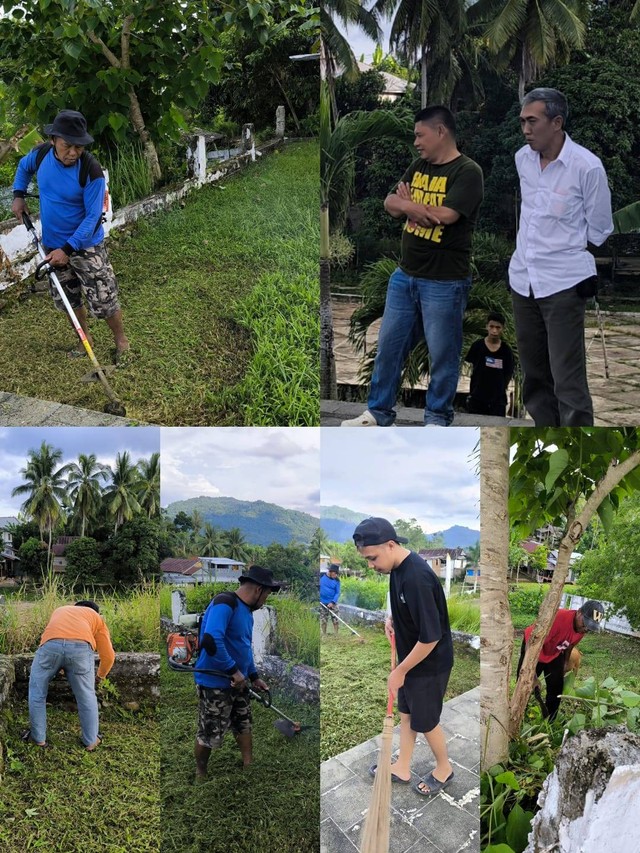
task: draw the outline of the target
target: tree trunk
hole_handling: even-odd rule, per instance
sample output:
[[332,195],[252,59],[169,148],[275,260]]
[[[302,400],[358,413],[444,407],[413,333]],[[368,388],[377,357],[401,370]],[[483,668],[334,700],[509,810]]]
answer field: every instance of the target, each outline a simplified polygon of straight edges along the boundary
[[329,251],[329,213],[328,204],[324,203],[321,207],[320,271],[320,312],[321,316],[320,365],[320,399],[337,399],[337,389],[335,361],[333,347],[333,331],[331,301],[330,281],[331,277]]
[[577,517],[571,521],[559,546],[557,562],[549,592],[542,602],[534,628],[530,637],[520,675],[511,702],[509,712],[510,719],[509,728],[511,737],[518,736],[535,677],[535,670],[540,651],[553,622],[561,600],[564,584],[568,574],[571,555],[586,528],[602,502],[627,474],[640,465],[640,451],[636,451],[620,464],[617,460],[612,460],[605,475],[597,485]]
[[299,120],[293,105],[287,94],[286,89],[281,81],[276,68],[272,69],[272,75],[281,91],[284,98],[289,109],[289,111],[296,127],[298,134],[302,133]]
[[427,77],[427,63],[428,47],[425,43],[422,48],[421,63],[421,108],[425,108],[427,105],[427,86],[428,82]]
[[480,442],[481,452],[480,556],[481,588],[481,740],[483,746],[481,765],[483,770],[504,761],[508,754],[509,685],[513,644],[513,630],[508,599],[508,558],[509,536],[508,500],[509,484],[509,430],[500,427],[482,429]]

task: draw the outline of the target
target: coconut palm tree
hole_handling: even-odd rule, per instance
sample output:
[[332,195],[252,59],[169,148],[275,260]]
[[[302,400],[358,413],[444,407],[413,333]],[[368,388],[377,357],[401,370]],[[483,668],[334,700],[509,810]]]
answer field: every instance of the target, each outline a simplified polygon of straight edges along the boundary
[[230,559],[245,563],[249,556],[250,550],[248,545],[240,529],[236,527],[231,529],[226,533],[227,543],[226,551]]
[[497,67],[511,65],[517,70],[519,82],[518,91],[520,101],[524,96],[526,85],[540,75],[542,71],[557,60],[568,61],[570,50],[583,48],[590,7],[584,0],[547,0],[543,3],[533,0],[479,0],[468,9],[468,23],[481,26],[484,40],[490,52],[497,56]]
[[131,520],[135,514],[140,513],[142,509],[136,495],[139,489],[139,472],[137,466],[132,464],[128,450],[117,454],[114,468],[108,467],[112,480],[104,495],[108,512],[115,520],[115,531],[126,521]]
[[428,87],[427,74],[428,65],[451,56],[455,46],[459,45],[466,27],[465,5],[464,0],[377,0],[373,8],[380,17],[393,18],[389,41],[392,48],[401,52],[407,57],[414,56],[420,58],[421,74],[421,107],[427,106]]
[[[340,32],[337,22],[341,22],[345,27],[354,27],[360,29],[377,43],[381,38],[381,32],[375,12],[369,11],[363,7],[361,0],[326,0],[320,7],[321,57],[321,75],[323,80],[327,80],[331,99],[335,109],[335,100],[333,96],[333,82],[338,68],[342,69],[345,75],[350,79],[354,79],[359,72],[357,61],[347,38]],[[333,115],[337,119],[337,112]]]
[[321,314],[320,364],[321,370],[321,399],[333,399],[337,396],[335,364],[333,349],[333,331],[330,288],[331,270],[330,221],[335,230],[344,223],[353,192],[355,173],[355,153],[360,146],[383,137],[390,137],[405,140],[409,146],[414,139],[410,129],[395,113],[383,110],[351,113],[341,118],[332,127],[329,92],[326,82],[322,80],[320,102],[321,186],[320,276]]
[[62,452],[43,441],[39,450],[29,450],[27,465],[20,472],[26,482],[12,490],[12,496],[27,495],[21,509],[39,525],[41,539],[48,534],[48,563],[51,557],[53,531],[56,525],[64,516],[64,506],[67,499],[67,487],[65,478],[69,470],[69,465],[57,467],[63,456]]
[[191,512],[192,527],[194,538],[198,537],[203,527],[204,519],[201,513],[196,509]]
[[73,520],[80,523],[81,536],[84,537],[89,520],[94,519],[99,509],[102,495],[101,482],[108,480],[109,476],[106,466],[98,462],[95,454],[80,454],[77,463],[70,463],[67,479],[68,489],[68,496],[73,506]]
[[227,550],[227,539],[223,531],[215,527],[209,522],[205,522],[202,534],[196,539],[199,555],[205,557],[219,557],[223,556]]
[[148,460],[142,459],[138,462],[139,480],[139,490],[137,495],[140,505],[150,519],[159,515],[160,507],[160,452],[153,452]]
[[317,527],[309,544],[309,558],[314,566],[319,565],[321,554],[326,553],[329,546],[329,540],[324,530],[319,526]]

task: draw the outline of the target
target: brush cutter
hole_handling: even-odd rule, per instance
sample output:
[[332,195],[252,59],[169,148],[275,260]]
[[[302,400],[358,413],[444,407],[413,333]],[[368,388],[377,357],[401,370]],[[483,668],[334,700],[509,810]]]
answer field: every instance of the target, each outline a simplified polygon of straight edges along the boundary
[[326,605],[321,602],[320,605],[322,607],[330,613],[332,617],[336,619],[348,628],[351,633],[355,635],[362,641],[364,641],[364,638],[339,616],[338,617],[337,613]]
[[83,345],[95,369],[88,374],[83,381],[99,381],[102,385],[109,400],[104,409],[105,413],[126,417],[126,409],[111,387],[107,379],[107,371],[101,367],[70,303],[57,276],[53,267],[45,260],[46,254],[30,218],[27,213],[23,213],[22,220],[36,246],[38,253],[43,260],[36,267],[35,276],[37,280],[46,274],[54,286],[63,303],[71,322]]
[[[271,694],[269,690],[258,692],[249,687],[249,693],[252,699],[256,700],[266,708],[278,714],[280,718],[274,722],[274,726],[280,733],[289,738],[293,737],[310,726],[304,726],[288,717],[281,711],[271,704]],[[225,672],[198,668],[194,665],[180,663],[170,656],[168,656],[168,662],[171,669],[180,672],[199,672],[206,674],[213,675],[228,679],[229,675]]]

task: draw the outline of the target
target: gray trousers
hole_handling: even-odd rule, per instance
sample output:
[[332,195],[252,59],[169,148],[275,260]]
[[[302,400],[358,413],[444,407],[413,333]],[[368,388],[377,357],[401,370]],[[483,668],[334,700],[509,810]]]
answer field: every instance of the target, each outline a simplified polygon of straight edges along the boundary
[[524,404],[538,427],[557,426],[593,426],[593,408],[587,382],[584,332],[585,300],[572,288],[538,300],[531,295],[524,297],[512,290],[512,297],[519,356],[524,375],[523,394]]

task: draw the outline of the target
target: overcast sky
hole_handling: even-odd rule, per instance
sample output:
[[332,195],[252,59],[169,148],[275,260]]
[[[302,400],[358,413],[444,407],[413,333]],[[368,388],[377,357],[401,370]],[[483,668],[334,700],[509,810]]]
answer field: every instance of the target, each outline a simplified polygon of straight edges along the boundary
[[26,464],[29,450],[38,450],[44,441],[63,452],[62,464],[77,460],[79,454],[95,454],[99,462],[113,466],[117,452],[130,451],[133,463],[142,458],[147,458],[154,452],[160,449],[159,428],[153,427],[126,428],[38,427],[28,427],[12,428],[0,427],[0,516],[16,515],[25,497],[11,498],[12,489],[24,482],[19,472]]
[[213,429],[201,428],[162,429],[162,505],[193,497],[206,496],[216,497],[225,496],[248,501],[260,500],[319,516],[319,442],[320,430],[316,428],[275,428],[230,427]]
[[383,429],[323,429],[321,448],[321,501],[323,506],[336,505],[369,515],[386,517],[390,520],[416,518],[425,533],[433,533],[456,524],[479,530],[479,481],[475,472],[476,462],[472,455],[479,438],[479,430],[473,428],[425,429],[415,428]]

